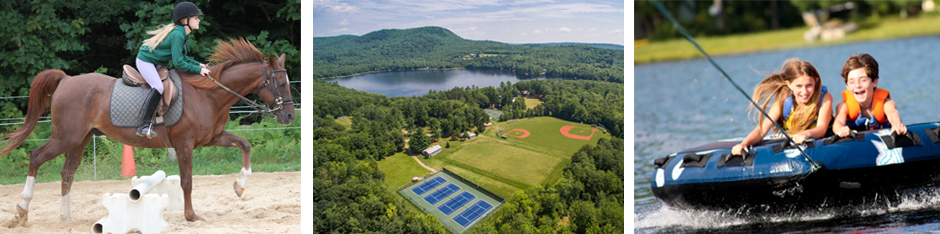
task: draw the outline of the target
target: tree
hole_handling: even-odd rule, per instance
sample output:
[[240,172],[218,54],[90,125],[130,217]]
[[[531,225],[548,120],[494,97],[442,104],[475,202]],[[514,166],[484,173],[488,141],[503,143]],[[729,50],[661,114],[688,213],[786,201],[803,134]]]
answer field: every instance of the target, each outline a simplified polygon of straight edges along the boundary
[[[72,74],[91,72],[99,67],[88,68],[88,64],[105,57],[89,49],[98,45],[93,41],[113,39],[106,32],[110,19],[123,16],[124,12],[130,9],[126,1],[118,0],[92,2],[80,1],[69,1],[45,3],[36,1],[3,1],[0,5],[0,22],[7,26],[0,30],[0,68],[0,96],[4,97],[29,95],[29,84],[35,74],[48,69],[60,69]],[[21,117],[26,110],[27,98],[0,102],[0,118]]]
[[430,121],[429,126],[429,130],[432,135],[431,137],[431,141],[435,140],[435,139],[439,138],[441,130],[441,126],[439,120],[435,118],[431,118]]
[[[550,233],[622,233],[624,229],[623,224],[623,168],[624,156],[622,139],[614,138],[609,140],[605,138],[600,140],[593,146],[586,145],[572,156],[572,161],[566,166],[563,177],[552,185],[531,187],[508,198],[499,213],[495,213],[492,218],[485,220],[468,233],[509,233],[528,233],[544,231]],[[562,219],[568,219],[567,225],[559,225]]]
[[424,132],[422,128],[417,128],[411,136],[410,140],[408,143],[411,150],[413,154],[419,154],[430,145],[430,139]]
[[[180,1],[162,0],[153,1],[131,0],[95,0],[91,1],[0,1],[0,24],[11,25],[0,30],[0,97],[21,96],[28,95],[31,79],[40,72],[49,69],[60,69],[71,75],[95,72],[118,77],[122,64],[132,64],[143,39],[149,36],[145,32],[171,22],[173,7]],[[217,38],[223,40],[230,37],[245,37],[264,53],[279,55],[286,52],[289,77],[300,80],[300,1],[222,1],[192,0],[204,13],[201,29],[194,32],[189,45],[194,59],[202,61],[211,54]],[[27,98],[18,98],[0,102],[0,118],[20,118],[26,110]],[[247,121],[256,122],[260,117],[243,118]],[[294,97],[299,97],[299,93],[294,93]],[[0,127],[0,132],[7,130]]]
[[335,144],[336,140],[313,141],[314,150],[308,159],[312,159],[314,175],[312,183],[315,191],[312,191],[313,202],[311,206],[318,211],[313,213],[312,232],[317,233],[335,232],[340,233],[356,232],[383,233],[446,233],[442,224],[432,215],[428,215],[420,211],[405,208],[403,203],[389,192],[384,182],[384,175],[373,160],[357,160],[343,146]]

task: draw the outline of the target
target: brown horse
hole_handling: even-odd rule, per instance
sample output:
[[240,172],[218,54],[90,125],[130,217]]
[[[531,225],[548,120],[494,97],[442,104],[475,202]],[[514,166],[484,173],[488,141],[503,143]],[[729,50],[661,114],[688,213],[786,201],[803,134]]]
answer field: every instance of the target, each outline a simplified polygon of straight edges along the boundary
[[[10,143],[0,152],[0,156],[5,155],[21,144],[34,129],[40,116],[47,110],[51,111],[51,135],[48,142],[31,152],[28,174],[22,195],[24,200],[16,206],[17,214],[12,226],[25,225],[37,173],[41,165],[63,153],[67,153],[61,176],[61,218],[63,222],[69,222],[69,193],[75,172],[81,161],[84,150],[96,131],[102,133],[119,142],[139,148],[167,148],[161,136],[151,139],[135,136],[136,128],[121,128],[113,126],[109,117],[110,94],[115,84],[115,78],[97,73],[69,76],[60,70],[47,70],[38,74],[32,83],[26,120],[22,127],[6,137]],[[194,213],[191,199],[192,185],[193,151],[195,147],[212,146],[237,147],[242,151],[243,167],[234,185],[237,196],[241,196],[247,184],[247,177],[251,174],[250,145],[246,139],[224,130],[225,124],[229,119],[230,108],[241,98],[219,86],[208,77],[180,71],[185,101],[181,118],[177,124],[158,133],[169,137],[171,143],[177,154],[185,205],[184,215],[187,221],[205,220]],[[288,86],[288,77],[284,68],[285,58],[283,54],[278,58],[272,55],[267,58],[245,39],[232,39],[230,44],[220,41],[209,60],[217,65],[210,68],[210,76],[219,78],[219,83],[243,96],[256,92],[265,103],[274,108],[277,122],[284,125],[290,124],[294,119],[295,110]]]

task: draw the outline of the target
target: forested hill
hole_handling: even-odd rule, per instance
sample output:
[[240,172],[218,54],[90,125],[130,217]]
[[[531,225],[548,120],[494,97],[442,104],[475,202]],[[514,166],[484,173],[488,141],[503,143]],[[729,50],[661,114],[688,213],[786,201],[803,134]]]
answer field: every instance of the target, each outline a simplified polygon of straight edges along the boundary
[[314,38],[312,45],[314,52],[312,63],[314,67],[312,78],[329,78],[347,76],[364,73],[418,69],[444,69],[453,68],[514,70],[519,76],[536,76],[541,75],[623,83],[624,73],[624,50],[603,49],[584,45],[540,46],[513,45],[490,41],[476,41],[463,39],[447,29],[438,27],[425,27],[410,29],[387,29],[373,32],[360,36],[345,35],[341,36]]

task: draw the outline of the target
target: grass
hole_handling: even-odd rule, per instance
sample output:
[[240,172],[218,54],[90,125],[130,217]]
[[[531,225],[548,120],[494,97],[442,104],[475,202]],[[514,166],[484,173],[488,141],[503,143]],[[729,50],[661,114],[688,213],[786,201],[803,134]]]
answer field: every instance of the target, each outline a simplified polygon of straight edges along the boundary
[[[450,155],[447,159],[462,162],[467,165],[487,171],[498,175],[509,180],[518,181],[530,186],[536,185],[544,179],[555,165],[562,159],[517,147],[503,142],[499,142],[495,139],[487,137],[481,138],[479,137],[474,140],[475,147],[468,147]],[[521,161],[525,163],[525,166],[520,166]]]
[[[237,120],[228,122],[226,129],[235,134],[246,138],[251,145],[252,172],[300,171],[300,129],[283,129],[252,131],[245,131],[245,127],[256,128],[282,128],[286,127],[275,123],[273,119],[266,118],[260,123],[252,124],[252,126],[239,126]],[[123,148],[123,144],[106,137],[96,137],[87,147],[81,165],[78,167],[74,181],[95,180],[121,180],[126,179],[120,175]],[[193,158],[194,166],[193,175],[225,175],[238,173],[242,163],[241,151],[234,147],[203,147],[194,149]],[[0,165],[7,167],[0,171],[0,184],[19,184],[25,182],[29,163],[28,154],[34,149],[46,143],[46,141],[30,141],[23,144],[9,154],[0,157]],[[166,149],[150,149],[134,148],[134,155],[137,175],[149,175],[159,170],[163,170],[169,175],[179,174],[179,167],[177,163],[168,159]],[[65,158],[64,154],[41,165],[37,176],[37,183],[60,181]],[[41,123],[29,138],[34,139],[48,138],[50,125]],[[299,110],[293,123],[289,127],[299,127],[301,121]]]
[[[449,141],[443,138],[438,144],[445,146],[447,141],[451,144],[451,148],[444,148],[442,152],[428,159],[419,156],[420,160],[430,167],[437,169],[445,167],[478,185],[504,198],[508,198],[517,192],[532,186],[550,184],[555,182],[563,176],[563,170],[573,154],[585,144],[594,144],[602,137],[609,138],[610,136],[599,131],[595,133],[591,140],[576,140],[561,135],[559,128],[568,125],[590,129],[590,125],[575,123],[549,117],[537,117],[511,122],[495,123],[475,139],[466,141]],[[401,186],[410,183],[411,177],[424,175],[430,172],[419,165],[409,156],[399,153],[378,162],[379,167],[386,175],[386,184],[390,190],[396,191]],[[503,132],[516,128],[525,129],[531,133],[530,137],[502,139],[496,136],[497,129],[507,129]]]
[[[895,17],[877,19],[873,17],[858,24],[862,27],[857,31],[847,34],[845,38],[831,41],[810,43],[805,41],[803,35],[811,27],[803,27],[756,33],[725,36],[707,36],[694,38],[705,51],[713,56],[748,53],[764,51],[824,46],[857,42],[890,39],[940,34],[940,14],[923,14],[919,16],[906,19]],[[685,38],[635,44],[634,51],[634,64],[697,58],[705,57],[693,47]]]
[[609,134],[603,134],[601,130],[597,131],[590,140],[579,140],[570,138],[563,136],[559,130],[565,126],[574,126],[578,128],[591,129],[590,124],[583,124],[565,121],[550,117],[537,117],[529,119],[523,119],[519,121],[505,122],[497,123],[491,126],[484,134],[488,136],[496,137],[499,129],[503,129],[503,134],[514,129],[523,129],[530,132],[530,136],[523,138],[518,138],[510,137],[501,140],[513,143],[526,143],[523,147],[527,147],[532,150],[551,155],[560,155],[566,158],[576,152],[585,144],[589,143],[594,144],[602,137],[609,138]]
[[494,179],[493,178],[481,175],[469,170],[460,167],[456,167],[452,166],[447,169],[457,174],[472,182],[505,199],[509,198],[517,192],[522,190],[522,188],[515,187],[513,186]]
[[389,191],[393,193],[397,193],[397,189],[401,186],[410,182],[411,182],[412,177],[419,177],[427,174],[431,172],[416,163],[412,157],[404,153],[397,153],[377,162],[380,171],[384,172],[386,176],[385,181]]
[[345,127],[346,127],[347,131],[349,129],[351,129],[352,122],[352,118],[344,118],[340,119],[336,119],[335,122]]
[[[487,171],[488,167],[480,168],[467,164],[462,161],[455,160],[448,158],[454,154],[464,154],[459,152],[469,149],[473,150],[490,148],[494,143],[488,143],[478,144],[479,140],[483,140],[487,138],[478,137],[477,139],[466,141],[447,141],[443,139],[439,142],[442,146],[447,144],[444,142],[450,142],[452,148],[444,148],[442,152],[429,159],[424,159],[423,155],[417,157],[428,166],[438,170],[444,167],[485,188],[498,195],[508,198],[506,195],[510,195],[521,189],[527,188],[533,185],[513,180],[506,178],[499,174]],[[418,165],[410,156],[403,153],[397,153],[397,154],[377,162],[379,169],[385,173],[386,177],[385,183],[390,190],[396,193],[398,188],[404,185],[411,183],[411,178],[415,176],[422,176],[431,172]],[[405,157],[397,157],[401,155]]]
[[532,109],[539,105],[541,105],[543,102],[541,100],[534,98],[527,98],[526,97],[525,102],[527,109]]

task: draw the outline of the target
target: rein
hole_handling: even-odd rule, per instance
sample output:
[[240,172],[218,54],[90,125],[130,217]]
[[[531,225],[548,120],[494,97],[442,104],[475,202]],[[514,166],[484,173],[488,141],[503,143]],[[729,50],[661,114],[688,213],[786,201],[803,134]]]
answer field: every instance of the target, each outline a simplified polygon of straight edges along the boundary
[[[212,81],[227,91],[237,96],[238,97],[252,108],[263,115],[276,119],[276,116],[269,114],[269,112],[273,112],[283,108],[283,103],[289,103],[293,104],[293,98],[283,99],[277,91],[276,93],[277,83],[274,74],[277,72],[286,72],[288,69],[270,69],[270,74],[264,61],[262,67],[264,80],[258,91],[260,94],[261,88],[268,87],[272,94],[275,96],[274,105],[267,105],[276,107],[272,109],[269,109],[262,105],[239,94],[226,86],[210,75],[207,75]],[[272,83],[273,87],[267,84]],[[269,80],[269,76],[272,78]]]

